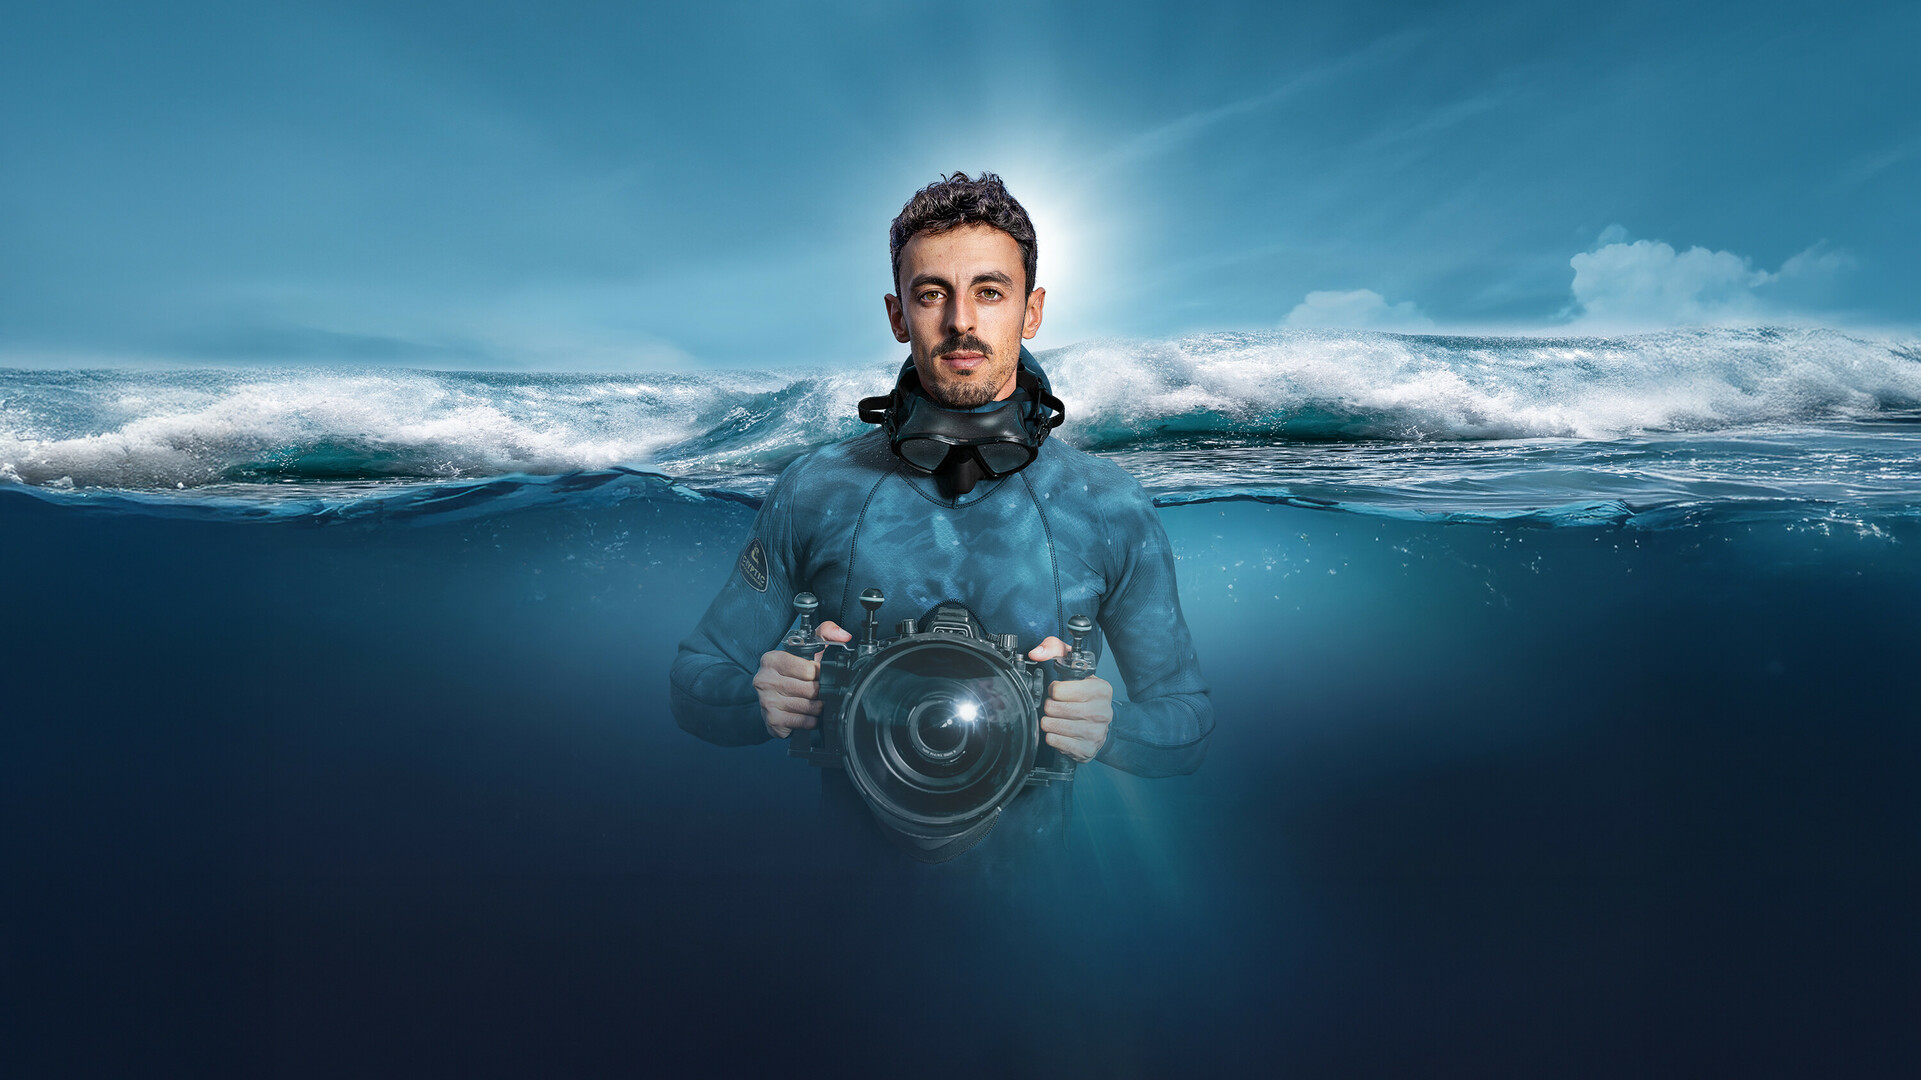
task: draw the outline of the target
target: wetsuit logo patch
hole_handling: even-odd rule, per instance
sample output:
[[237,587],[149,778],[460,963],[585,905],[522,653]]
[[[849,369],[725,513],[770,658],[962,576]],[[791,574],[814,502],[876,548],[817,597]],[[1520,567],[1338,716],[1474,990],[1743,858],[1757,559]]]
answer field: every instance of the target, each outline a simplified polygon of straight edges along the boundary
[[751,539],[749,544],[739,557],[738,564],[742,576],[752,588],[760,592],[766,592],[768,582],[766,553],[757,535]]

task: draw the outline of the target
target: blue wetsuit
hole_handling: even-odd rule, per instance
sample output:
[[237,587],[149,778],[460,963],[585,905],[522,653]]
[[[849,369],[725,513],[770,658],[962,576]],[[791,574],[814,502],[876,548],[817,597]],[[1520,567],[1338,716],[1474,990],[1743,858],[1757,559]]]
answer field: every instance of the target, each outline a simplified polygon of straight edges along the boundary
[[[869,586],[883,590],[882,628],[922,616],[941,600],[957,599],[975,613],[988,633],[1016,633],[1023,653],[1051,635],[1067,641],[1066,619],[1084,612],[1097,620],[1093,648],[1110,647],[1130,700],[1115,702],[1113,722],[1097,760],[1142,776],[1191,773],[1201,762],[1213,721],[1210,699],[1177,597],[1173,554],[1151,499],[1121,467],[1048,438],[1029,467],[1002,480],[984,479],[963,497],[944,494],[933,477],[905,467],[877,430],[814,451],[787,467],[764,503],[735,570],[694,631],[682,643],[671,673],[673,711],[680,726],[705,740],[730,746],[768,740],[752,681],[762,654],[774,648],[794,620],[791,599],[808,590],[820,599],[819,618],[853,629],[865,618],[857,597]],[[981,850],[1053,846],[1064,838],[1071,784],[1027,787],[1008,807]],[[824,770],[823,801],[851,807],[859,800],[839,770]],[[1022,363],[1045,381],[1045,376],[1023,348]]]

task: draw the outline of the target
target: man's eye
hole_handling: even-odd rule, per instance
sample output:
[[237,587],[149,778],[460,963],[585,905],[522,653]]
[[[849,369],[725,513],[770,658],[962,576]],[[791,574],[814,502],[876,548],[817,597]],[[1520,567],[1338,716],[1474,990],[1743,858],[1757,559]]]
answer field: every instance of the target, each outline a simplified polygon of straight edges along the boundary
[[1002,294],[1000,290],[993,288],[982,289],[980,293],[983,299],[992,300],[997,300],[1001,298]]
[[937,300],[941,298],[942,294],[940,290],[934,290],[930,289],[922,292],[917,297],[924,302],[929,302]]

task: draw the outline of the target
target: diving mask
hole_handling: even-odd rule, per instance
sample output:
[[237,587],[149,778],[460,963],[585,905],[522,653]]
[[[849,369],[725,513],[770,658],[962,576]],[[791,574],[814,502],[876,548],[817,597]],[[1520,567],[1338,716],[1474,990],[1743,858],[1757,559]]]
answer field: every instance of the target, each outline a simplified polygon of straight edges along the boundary
[[998,479],[1016,473],[1034,461],[1048,433],[1064,420],[1064,406],[1025,365],[1018,370],[1015,394],[980,411],[948,409],[937,404],[922,389],[917,370],[908,365],[891,395],[863,399],[858,407],[861,420],[883,426],[895,454],[916,471],[948,478],[959,494],[966,494],[981,477]]

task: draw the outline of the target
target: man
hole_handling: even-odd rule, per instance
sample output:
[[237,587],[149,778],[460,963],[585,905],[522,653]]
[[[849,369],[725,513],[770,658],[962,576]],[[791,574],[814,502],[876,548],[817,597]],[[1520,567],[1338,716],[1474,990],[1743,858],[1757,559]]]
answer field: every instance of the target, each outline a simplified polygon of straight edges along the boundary
[[[959,599],[990,633],[1016,633],[1033,661],[1061,657],[1070,614],[1094,615],[1098,628],[1088,648],[1109,644],[1132,701],[1116,704],[1112,686],[1100,678],[1050,683],[1041,725],[1046,743],[1075,762],[1097,761],[1148,777],[1190,772],[1199,766],[1212,725],[1212,708],[1177,598],[1172,552],[1148,495],[1120,467],[1045,437],[1058,406],[1044,374],[1022,344],[1040,329],[1046,290],[1035,286],[1036,242],[1029,216],[995,176],[956,173],[914,194],[892,225],[895,292],[884,299],[894,336],[911,347],[883,428],[807,454],[785,471],[763,506],[734,573],[681,649],[671,674],[673,710],[683,729],[727,746],[755,743],[815,727],[822,713],[818,664],[776,647],[793,620],[792,598],[803,590],[819,597],[822,640],[847,643],[863,589],[879,588],[885,597],[880,626],[922,616],[942,600]],[[1071,784],[1026,787],[1006,808],[991,835],[967,840],[969,863],[1010,864],[1064,843]],[[899,438],[902,412],[965,433],[971,425],[1000,434],[999,450],[936,446],[932,457]],[[836,770],[823,770],[823,804],[865,819],[849,781]],[[923,846],[912,855],[928,863],[953,857],[964,845]]]

